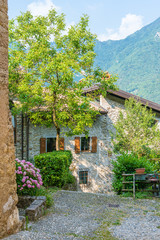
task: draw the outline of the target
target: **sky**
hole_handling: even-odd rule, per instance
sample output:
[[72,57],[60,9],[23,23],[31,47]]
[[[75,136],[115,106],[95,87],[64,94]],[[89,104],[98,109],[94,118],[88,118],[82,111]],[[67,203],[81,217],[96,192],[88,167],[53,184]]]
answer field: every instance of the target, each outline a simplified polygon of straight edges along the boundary
[[100,41],[113,40],[118,40],[123,39],[129,35],[140,29],[144,26],[149,24],[155,20],[160,17],[160,0],[8,0],[8,11],[9,19],[15,18],[17,16],[22,12],[26,12],[28,9],[34,16],[41,15],[46,16],[49,9],[54,8],[56,9],[58,13],[64,13],[66,17],[66,23],[68,27],[79,22],[80,18],[83,14],[87,14],[89,17],[89,27],[92,33],[95,33]]

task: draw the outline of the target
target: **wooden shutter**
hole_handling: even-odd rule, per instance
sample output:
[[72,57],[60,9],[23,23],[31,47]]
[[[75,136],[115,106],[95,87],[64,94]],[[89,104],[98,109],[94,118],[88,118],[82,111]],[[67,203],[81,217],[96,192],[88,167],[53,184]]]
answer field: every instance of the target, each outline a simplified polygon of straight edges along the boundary
[[64,150],[64,138],[60,138],[60,150]]
[[80,137],[75,137],[75,153],[80,153]]
[[98,152],[97,151],[97,137],[92,137],[92,148],[91,152],[94,153]]
[[46,138],[40,138],[40,153],[46,153]]

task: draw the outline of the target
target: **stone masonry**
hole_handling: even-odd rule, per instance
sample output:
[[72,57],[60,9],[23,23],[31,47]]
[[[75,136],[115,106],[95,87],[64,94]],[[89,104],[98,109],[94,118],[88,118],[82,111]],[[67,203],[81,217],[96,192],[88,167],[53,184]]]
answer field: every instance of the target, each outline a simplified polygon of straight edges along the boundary
[[15,163],[15,157],[13,135],[13,128],[11,122],[11,117],[9,111],[8,85],[8,20],[7,11],[8,7],[7,0],[0,0],[0,238],[4,237],[8,235],[17,231],[19,227],[19,215],[18,210],[16,206],[17,202],[16,186]]

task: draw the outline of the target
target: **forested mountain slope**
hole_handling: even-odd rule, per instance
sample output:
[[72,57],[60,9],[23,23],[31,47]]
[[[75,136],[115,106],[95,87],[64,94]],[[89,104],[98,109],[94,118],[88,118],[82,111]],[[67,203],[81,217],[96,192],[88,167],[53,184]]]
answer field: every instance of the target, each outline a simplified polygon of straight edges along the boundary
[[104,42],[97,41],[95,49],[97,56],[94,64],[100,66],[103,70],[107,70],[111,73],[118,74],[119,78],[118,83],[119,88],[125,91],[130,92],[134,94],[155,102],[160,103],[160,17],[157,20],[150,24],[144,27],[140,30],[129,36],[125,39],[116,41],[109,40]]

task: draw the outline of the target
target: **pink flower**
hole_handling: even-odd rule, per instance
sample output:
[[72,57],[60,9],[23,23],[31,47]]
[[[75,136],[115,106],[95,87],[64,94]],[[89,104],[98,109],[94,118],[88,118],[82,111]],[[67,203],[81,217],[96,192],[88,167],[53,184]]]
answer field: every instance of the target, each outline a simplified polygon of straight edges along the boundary
[[[37,168],[35,168],[33,164],[24,160],[15,159],[18,164],[17,168],[15,172],[16,172],[18,181],[21,181],[21,184],[16,187],[18,187],[20,191],[22,191],[24,187],[33,188],[40,188],[40,187],[43,183],[42,178],[40,174],[40,170]],[[18,176],[18,175],[22,175],[23,176]]]
[[22,182],[24,183],[26,179],[26,177],[23,177]]
[[20,163],[21,161],[20,160],[16,158],[16,161]]

